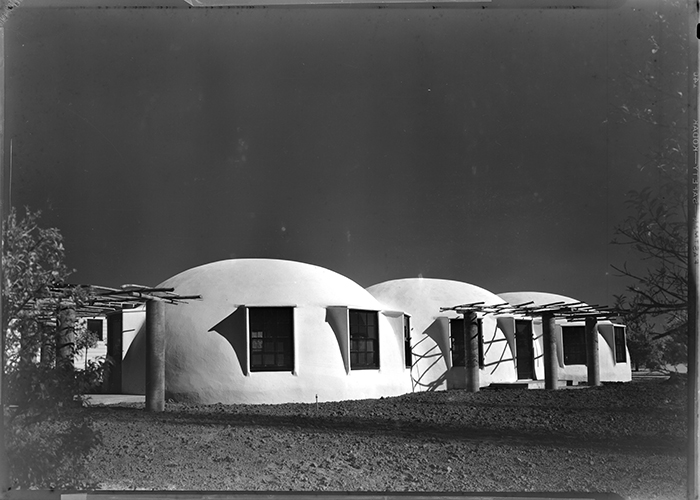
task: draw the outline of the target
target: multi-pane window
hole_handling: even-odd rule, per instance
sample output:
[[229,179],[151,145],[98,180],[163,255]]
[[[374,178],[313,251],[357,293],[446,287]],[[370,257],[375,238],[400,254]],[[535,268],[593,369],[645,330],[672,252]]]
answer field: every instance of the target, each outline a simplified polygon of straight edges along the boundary
[[564,365],[585,365],[587,361],[586,353],[585,330],[585,326],[563,326],[562,330],[564,361]]
[[412,352],[411,347],[410,324],[410,318],[407,314],[403,316],[404,340],[405,362],[405,366],[409,369],[412,365]]
[[255,307],[249,309],[250,347],[250,371],[291,371],[294,367],[293,334],[293,307]]
[[104,340],[103,335],[103,320],[99,319],[88,319],[87,322],[86,328],[97,340],[102,341]]
[[[452,362],[453,366],[466,366],[465,359],[465,348],[464,319],[462,318],[450,319],[450,330]],[[482,328],[482,319],[477,319],[478,333],[478,360],[480,369],[484,367],[483,333]]]
[[625,328],[620,326],[614,326],[614,334],[615,356],[615,361],[618,363],[626,363],[627,361],[626,355],[625,336]]
[[379,368],[379,347],[378,324],[378,313],[375,311],[353,310],[349,310],[350,344],[350,363],[351,369],[364,369]]

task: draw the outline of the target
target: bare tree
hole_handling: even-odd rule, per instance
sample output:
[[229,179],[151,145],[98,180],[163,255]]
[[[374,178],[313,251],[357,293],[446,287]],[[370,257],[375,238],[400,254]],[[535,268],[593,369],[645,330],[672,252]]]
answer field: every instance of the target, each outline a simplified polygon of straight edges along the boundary
[[629,247],[634,251],[635,259],[621,266],[613,266],[619,275],[630,281],[626,296],[618,297],[619,304],[625,306],[627,323],[642,331],[636,333],[638,342],[660,342],[657,346],[649,346],[648,352],[652,353],[656,347],[662,349],[665,363],[674,364],[686,361],[688,308],[688,202],[687,198],[689,97],[687,93],[687,34],[684,26],[687,21],[687,7],[684,2],[672,1],[655,5],[648,12],[649,35],[644,48],[648,49],[643,65],[626,72],[621,82],[623,90],[615,97],[620,104],[616,108],[621,122],[636,121],[651,127],[656,138],[644,155],[645,161],[638,167],[641,171],[652,169],[658,181],[655,186],[628,193],[626,202],[630,215],[617,225],[613,243]]

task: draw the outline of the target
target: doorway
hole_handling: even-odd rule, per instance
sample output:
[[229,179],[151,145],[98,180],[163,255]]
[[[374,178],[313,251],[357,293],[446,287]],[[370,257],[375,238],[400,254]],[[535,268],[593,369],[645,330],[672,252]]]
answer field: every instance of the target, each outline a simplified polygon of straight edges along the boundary
[[534,368],[534,360],[533,337],[532,322],[529,320],[516,320],[515,324],[516,326],[516,357],[517,375],[518,379],[535,379]]

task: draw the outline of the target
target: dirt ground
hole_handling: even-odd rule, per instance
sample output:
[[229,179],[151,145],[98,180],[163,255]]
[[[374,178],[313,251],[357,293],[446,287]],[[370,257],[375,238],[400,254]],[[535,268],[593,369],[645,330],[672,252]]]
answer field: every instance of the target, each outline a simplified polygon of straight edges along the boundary
[[86,407],[102,436],[102,445],[94,449],[88,462],[89,478],[108,490],[136,489],[373,491],[586,492],[613,492],[631,500],[684,499],[686,494],[686,385],[648,379],[626,384],[609,384],[596,388],[572,388],[555,391],[535,390],[484,390],[474,394],[461,391],[418,393],[394,398],[313,404],[255,405],[189,405],[168,402],[164,413],[147,413],[139,403]]

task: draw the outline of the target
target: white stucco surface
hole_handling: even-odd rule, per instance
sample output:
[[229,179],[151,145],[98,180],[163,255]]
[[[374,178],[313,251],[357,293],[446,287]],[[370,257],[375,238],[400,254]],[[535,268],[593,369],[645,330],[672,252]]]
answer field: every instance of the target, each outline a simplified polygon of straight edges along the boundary
[[[378,311],[386,309],[379,301],[353,281],[337,273],[317,266],[296,262],[265,259],[238,259],[217,262],[190,269],[161,283],[158,287],[173,287],[181,295],[200,294],[202,298],[182,305],[166,306],[166,398],[207,403],[277,403],[325,401],[399,395],[411,391],[410,378],[403,362],[402,331],[395,331],[386,315],[379,314],[380,369],[348,370],[347,342],[342,339],[347,333],[342,320],[348,308]],[[247,365],[247,307],[294,306],[294,370],[282,372],[250,372]],[[142,328],[133,340],[123,366],[125,392],[143,393],[145,376],[145,336]]]
[[122,357],[124,358],[128,352],[131,345],[138,332],[143,328],[145,321],[145,305],[142,305],[135,308],[122,310]]
[[[405,311],[411,318],[411,337],[413,360],[411,379],[413,391],[440,390],[465,387],[465,371],[463,367],[451,367],[449,319],[462,316],[452,311],[440,312],[440,308],[482,301],[486,304],[498,304],[504,302],[498,296],[480,287],[467,283],[449,280],[425,278],[410,278],[388,281],[371,286],[367,290],[388,307]],[[484,355],[484,368],[480,370],[480,386],[486,386],[493,382],[515,381],[516,377],[512,354],[502,330],[497,325],[497,320],[492,316],[484,316],[483,321]]]

